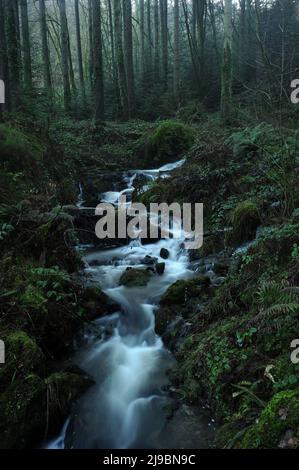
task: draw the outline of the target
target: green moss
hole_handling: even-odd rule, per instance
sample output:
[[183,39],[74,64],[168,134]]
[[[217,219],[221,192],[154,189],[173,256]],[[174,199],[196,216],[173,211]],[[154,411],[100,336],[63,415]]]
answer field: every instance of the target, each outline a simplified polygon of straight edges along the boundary
[[146,286],[149,282],[153,274],[149,271],[140,269],[130,269],[126,271],[125,271],[121,277],[120,281],[120,285],[121,285],[132,288],[135,287],[142,287]]
[[233,228],[232,232],[228,234],[227,238],[227,242],[235,244],[241,243],[255,238],[256,230],[260,223],[260,218],[258,208],[256,204],[250,200],[246,200],[246,201],[239,203],[231,213],[230,218],[230,223],[232,224]]
[[0,448],[4,449],[19,448],[24,448],[35,440],[45,428],[46,404],[46,385],[37,375],[29,375],[22,380],[15,380],[0,396]]
[[44,356],[41,350],[34,340],[28,336],[24,331],[17,331],[10,334],[5,338],[6,354],[6,365],[0,369],[0,390],[3,390],[13,378],[25,376],[32,372],[41,372],[44,366],[45,360]]
[[246,433],[241,443],[241,448],[277,448],[283,439],[287,431],[293,431],[296,442],[295,447],[299,447],[299,389],[295,390],[288,390],[276,394],[268,404],[262,413],[258,423],[250,428]]
[[196,297],[202,295],[203,291],[209,288],[210,284],[210,278],[206,276],[198,276],[189,280],[182,280],[178,281],[168,288],[168,289],[161,299],[161,305],[181,305],[185,303],[188,298],[192,297]]
[[147,164],[154,166],[168,162],[173,160],[188,151],[194,142],[194,133],[191,128],[181,123],[174,121],[165,121],[160,124],[145,140],[142,144],[144,151]]

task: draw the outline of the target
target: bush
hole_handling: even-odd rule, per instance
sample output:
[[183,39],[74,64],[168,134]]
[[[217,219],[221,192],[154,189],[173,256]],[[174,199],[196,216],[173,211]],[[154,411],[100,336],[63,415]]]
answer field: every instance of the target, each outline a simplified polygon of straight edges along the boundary
[[233,231],[227,236],[227,241],[235,244],[242,243],[255,238],[256,230],[260,223],[259,211],[257,206],[253,201],[248,200],[238,204],[235,208],[231,213],[230,218],[230,222],[233,227]]

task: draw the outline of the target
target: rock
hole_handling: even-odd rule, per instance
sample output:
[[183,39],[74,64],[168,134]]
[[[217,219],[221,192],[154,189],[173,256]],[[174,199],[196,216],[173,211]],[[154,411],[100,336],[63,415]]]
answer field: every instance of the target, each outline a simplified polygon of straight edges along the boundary
[[165,267],[166,267],[165,263],[157,263],[156,266],[156,271],[158,275],[163,275],[165,271]]
[[168,250],[164,248],[162,248],[160,252],[160,256],[162,259],[166,259],[165,260],[169,258],[170,254],[169,250]]
[[87,320],[92,321],[100,317],[119,310],[119,306],[108,297],[100,288],[92,286],[88,286],[84,291],[82,297],[82,304],[81,304],[85,311],[85,316],[83,317]]
[[152,277],[152,273],[151,272],[147,270],[137,269],[130,269],[125,271],[121,277],[120,281],[120,285],[121,285],[132,288],[133,287],[145,287],[148,283]]
[[221,276],[223,276],[222,277],[227,275],[230,267],[230,260],[228,259],[220,259],[216,261],[213,268],[216,275]]
[[211,282],[209,277],[201,275],[191,279],[178,281],[169,288],[164,295],[161,300],[161,305],[181,305],[185,303],[187,298],[198,296],[202,294],[203,289],[206,289],[210,287]]
[[141,261],[142,264],[147,265],[149,266],[154,265],[157,263],[158,259],[154,257],[152,257],[148,255]]

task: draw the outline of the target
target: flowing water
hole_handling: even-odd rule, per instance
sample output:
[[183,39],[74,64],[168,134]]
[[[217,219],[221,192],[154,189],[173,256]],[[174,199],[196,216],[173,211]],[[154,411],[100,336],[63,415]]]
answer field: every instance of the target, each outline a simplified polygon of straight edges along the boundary
[[[156,243],[143,245],[137,239],[127,246],[107,250],[85,249],[84,255],[87,271],[93,284],[100,286],[108,296],[120,305],[120,311],[111,316],[98,319],[85,333],[85,345],[77,352],[76,363],[93,378],[96,384],[80,401],[77,408],[64,427],[61,436],[49,445],[51,449],[68,447],[84,449],[99,449],[156,448],[159,444],[159,434],[165,423],[167,406],[170,400],[167,390],[167,370],[172,367],[174,360],[155,332],[155,310],[162,295],[171,284],[178,280],[191,277],[194,273],[189,270],[189,261],[187,253],[182,249],[183,235],[181,239],[160,240]],[[147,256],[155,257],[167,265],[163,276],[154,275],[146,287],[130,288],[119,286],[120,277],[129,267],[144,268],[143,260]],[[159,177],[167,177],[171,171],[183,165],[184,160],[173,164],[167,165],[157,170],[136,171],[123,175],[124,190],[104,193],[100,200],[116,204],[120,196],[124,194],[129,198],[134,190],[134,182],[140,175],[150,183]],[[165,248],[170,252],[169,260],[160,259],[161,248]],[[84,203],[81,190],[79,205],[83,209]]]

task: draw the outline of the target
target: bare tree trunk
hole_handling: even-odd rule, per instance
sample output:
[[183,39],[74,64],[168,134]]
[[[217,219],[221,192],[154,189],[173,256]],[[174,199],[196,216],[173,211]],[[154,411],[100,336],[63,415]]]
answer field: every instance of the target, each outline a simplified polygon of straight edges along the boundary
[[177,108],[180,103],[180,45],[179,22],[179,0],[174,0],[174,96]]
[[223,54],[222,77],[222,82],[221,105],[221,115],[224,122],[229,123],[231,119],[232,107],[232,40],[232,0],[225,0],[224,19],[224,49]]
[[94,83],[95,105],[95,118],[96,122],[103,121],[105,116],[104,89],[103,66],[102,38],[102,19],[101,4],[101,0],[92,0],[93,14],[92,18],[93,24],[93,36],[94,56],[93,60],[94,64]]
[[15,2],[10,0],[6,0],[6,10],[7,18],[6,24],[7,30],[7,48],[8,52],[9,74],[9,84],[11,95],[11,104],[12,110],[16,110],[19,103],[20,93],[20,73],[21,69],[19,59],[19,47],[18,36],[19,38],[18,23],[16,17]]
[[154,30],[155,34],[154,45],[155,54],[154,63],[155,77],[156,81],[159,81],[160,77],[160,37],[159,16],[159,0],[153,0],[155,1],[154,8]]
[[75,16],[76,28],[77,48],[78,62],[78,66],[80,85],[80,89],[81,97],[83,104],[84,106],[85,104],[85,88],[84,77],[83,60],[82,51],[81,30],[80,15],[79,4],[79,0],[75,0]]
[[168,87],[168,4],[167,0],[160,0],[160,7],[161,25],[162,47],[162,59],[163,77],[164,90],[166,91]]
[[8,111],[10,108],[10,96],[9,89],[8,68],[7,45],[5,27],[5,17],[4,0],[0,0],[0,80],[3,80],[4,84],[4,88],[5,96],[4,94],[5,101],[4,105],[0,103],[0,122],[3,118],[3,111],[7,109]]
[[90,86],[90,90],[93,91],[94,83],[94,54],[93,33],[93,26],[92,1],[94,0],[88,0],[88,27],[89,49],[89,74]]
[[124,47],[125,63],[127,84],[128,102],[128,109],[129,117],[131,117],[134,111],[135,103],[134,77],[133,49],[132,21],[132,7],[131,0],[123,0],[123,7],[124,29]]
[[122,29],[121,4],[119,0],[114,0],[114,19],[115,41],[117,64],[118,84],[120,92],[121,104],[121,115],[122,119],[127,120],[129,116],[129,108],[127,87],[126,74],[124,60],[123,43],[122,39],[123,35]]
[[64,99],[64,106],[66,111],[70,111],[71,107],[71,93],[69,77],[70,77],[69,62],[69,50],[68,31],[66,11],[65,0],[57,0],[59,9],[60,17],[60,23],[61,45],[61,58],[63,79]]
[[31,90],[32,86],[32,67],[31,58],[30,35],[29,30],[28,13],[28,9],[27,0],[20,0],[21,13],[22,35],[23,54],[24,80],[25,89]]
[[42,42],[42,55],[43,65],[44,85],[48,91],[51,91],[52,87],[51,71],[50,66],[50,56],[48,42],[48,32],[46,16],[45,0],[39,0],[39,12],[40,30]]
[[142,78],[143,82],[146,78],[146,63],[145,42],[145,5],[144,0],[139,0],[139,8],[140,22],[139,20],[140,26],[140,52],[141,62]]
[[152,73],[153,66],[153,62],[152,45],[153,47],[152,40],[152,29],[151,8],[151,0],[147,0],[147,42],[148,46],[147,51],[147,73],[150,74]]

